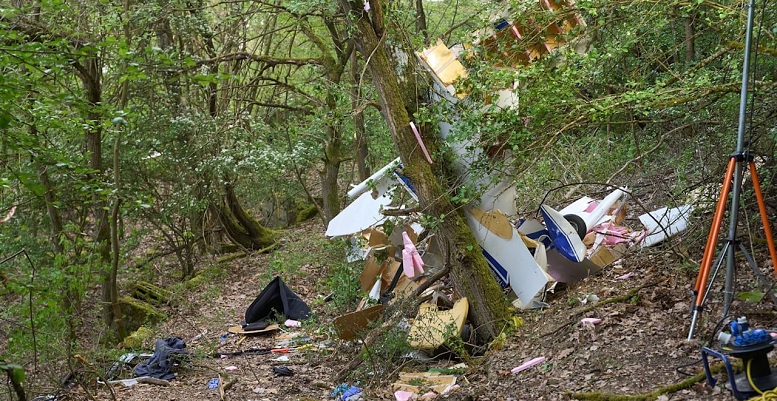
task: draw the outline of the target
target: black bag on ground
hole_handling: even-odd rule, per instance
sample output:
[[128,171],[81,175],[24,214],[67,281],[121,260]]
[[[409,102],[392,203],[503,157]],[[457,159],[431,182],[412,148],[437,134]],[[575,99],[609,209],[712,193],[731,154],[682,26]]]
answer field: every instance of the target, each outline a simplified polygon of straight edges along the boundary
[[307,304],[284,283],[277,275],[261,292],[245,312],[245,319],[244,330],[255,329],[263,325],[266,327],[267,321],[279,314],[289,319],[300,320],[309,317],[311,311]]

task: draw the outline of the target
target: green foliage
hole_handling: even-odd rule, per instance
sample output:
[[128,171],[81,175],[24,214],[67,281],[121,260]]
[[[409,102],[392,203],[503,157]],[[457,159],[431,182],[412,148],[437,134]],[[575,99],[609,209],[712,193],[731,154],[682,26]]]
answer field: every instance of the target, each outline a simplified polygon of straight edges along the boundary
[[23,367],[17,364],[13,364],[0,360],[0,370],[7,372],[9,377],[12,382],[16,384],[20,384],[24,382],[26,375],[25,371]]
[[755,290],[753,291],[745,292],[741,292],[736,295],[737,299],[750,303],[758,303],[764,298],[765,294],[760,291]]
[[341,239],[328,244],[329,250],[328,271],[324,281],[324,292],[333,294],[329,303],[335,314],[340,314],[351,312],[362,294],[359,277],[364,267],[363,262],[347,262],[343,253],[345,245]]
[[404,355],[413,350],[410,346],[407,340],[407,333],[402,329],[398,327],[391,327],[382,331],[380,339],[371,347],[364,347],[361,353],[362,357],[371,371],[371,374],[375,377],[385,377],[385,375],[392,373]]
[[[16,205],[16,215],[0,227],[0,254],[7,255],[26,248],[36,267],[15,260],[3,267],[9,280],[0,293],[6,306],[0,314],[10,325],[7,347],[0,356],[4,360],[63,360],[78,344],[69,336],[95,321],[98,280],[107,270],[103,244],[97,243],[99,213],[119,201],[121,226],[119,265],[133,259],[150,279],[172,274],[140,264],[149,254],[139,251],[150,238],[153,251],[173,250],[184,274],[192,274],[200,255],[196,245],[218,225],[208,208],[223,197],[223,186],[229,183],[257,219],[276,215],[278,208],[298,205],[318,196],[318,177],[323,164],[350,166],[354,144],[354,106],[363,112],[372,156],[366,161],[373,170],[397,156],[380,111],[367,105],[379,99],[364,73],[364,60],[358,60],[356,83],[332,66],[350,33],[336,2],[317,0],[213,3],[201,8],[180,0],[127,3],[54,1],[21,2],[0,9],[0,34],[3,38],[0,70],[0,218]],[[549,189],[582,181],[631,186],[635,194],[661,194],[666,202],[679,201],[692,189],[718,180],[729,153],[734,149],[743,35],[743,10],[740,2],[603,2],[580,0],[575,5],[588,26],[577,28],[566,37],[570,45],[532,64],[505,68],[475,45],[460,57],[470,76],[456,85],[467,90],[468,99],[454,104],[440,102],[415,110],[415,122],[432,126],[441,121],[454,123],[451,140],[469,140],[466,151],[475,158],[468,175],[483,180],[476,185],[455,185],[450,197],[457,207],[470,204],[493,179],[510,176],[517,185],[522,215],[531,215]],[[324,241],[279,248],[262,279],[278,274],[288,279],[311,267],[330,270],[320,286],[333,294],[332,306],[347,312],[358,298],[361,263],[345,263],[340,244]],[[506,7],[512,19],[550,24],[553,17],[534,2],[425,2],[431,40],[442,37],[447,44],[472,42],[472,32],[490,26],[492,10]],[[758,100],[752,111],[753,153],[766,156],[762,182],[773,182],[776,132],[771,108],[776,68],[772,57],[758,57]],[[425,39],[415,29],[415,11],[404,2],[388,2],[386,42],[397,49],[420,50]],[[592,184],[551,192],[546,202],[556,205],[579,195],[596,195],[608,190],[606,185]],[[492,105],[494,90],[515,86],[520,101],[516,109],[502,110]],[[404,348],[398,332],[375,354],[390,359]],[[474,153],[499,145],[513,158],[491,159]],[[199,281],[220,280],[226,272],[222,266],[201,270]],[[766,29],[760,31],[759,49],[775,49],[774,34]],[[100,158],[86,151],[86,139],[100,132]],[[693,22],[694,53],[686,57],[686,24]],[[102,97],[95,103],[87,87],[90,68]],[[447,216],[439,214],[422,218],[428,230],[439,226]],[[503,51],[524,51],[534,37],[512,42]],[[116,141],[120,181],[114,182],[112,145]],[[773,21],[775,9],[764,9],[759,21]],[[340,182],[355,182],[352,172],[341,169]],[[320,57],[315,63],[302,66],[298,59]],[[752,204],[750,193],[744,193],[745,204]],[[195,280],[187,288],[202,288]]]
[[451,324],[446,327],[445,333],[443,334],[444,342],[444,347],[457,357],[465,361],[469,361],[470,359],[469,351],[475,344],[467,344],[458,331],[455,325]]

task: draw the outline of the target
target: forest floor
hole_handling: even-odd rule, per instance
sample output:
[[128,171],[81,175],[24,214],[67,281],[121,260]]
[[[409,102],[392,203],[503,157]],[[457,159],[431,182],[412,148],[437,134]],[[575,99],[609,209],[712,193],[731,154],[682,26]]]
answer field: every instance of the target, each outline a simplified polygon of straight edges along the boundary
[[[368,360],[352,372],[341,372],[360,351],[360,344],[339,341],[327,324],[335,315],[321,298],[327,267],[325,263],[304,265],[285,278],[287,285],[311,306],[319,322],[262,336],[227,335],[227,329],[241,321],[246,309],[268,281],[272,255],[254,255],[231,262],[223,275],[213,278],[199,290],[184,296],[185,301],[169,307],[170,319],[154,329],[159,338],[174,336],[184,339],[193,357],[176,368],[177,376],[168,386],[141,383],[130,387],[113,386],[113,396],[104,385],[91,395],[100,400],[271,400],[331,400],[333,389],[342,382],[336,375],[343,373],[359,378],[364,400],[394,400],[392,385],[400,371],[424,372],[430,368],[448,368],[453,366],[459,388],[437,399],[466,400],[607,400],[608,395],[643,396],[649,400],[734,400],[731,392],[722,387],[726,375],[717,373],[718,387],[710,388],[703,379],[700,351],[721,315],[717,310],[723,296],[719,286],[713,288],[694,341],[686,341],[690,322],[691,289],[697,270],[683,266],[680,258],[666,246],[634,251],[601,272],[552,295],[545,309],[516,311],[525,323],[508,334],[502,347],[462,361],[446,357],[429,362],[409,359],[402,363]],[[213,353],[273,347],[292,336],[309,336],[313,347],[288,353],[246,354],[224,358],[208,357]],[[776,321],[772,303],[735,301],[731,311],[747,316],[758,327],[772,327]],[[283,244],[275,253],[297,249],[291,244],[323,237],[321,223],[310,222],[285,233]],[[545,361],[518,374],[510,374],[511,369],[537,357],[544,357]],[[285,365],[295,373],[291,376],[275,375],[272,367]],[[583,325],[580,319],[588,317],[602,319],[598,325]],[[214,378],[220,378],[222,387],[209,390],[208,383]],[[76,387],[70,393],[76,400],[85,394]],[[747,274],[740,274],[739,283],[747,282]],[[591,293],[599,297],[599,302],[589,301]],[[151,353],[153,340],[149,342],[147,352]]]

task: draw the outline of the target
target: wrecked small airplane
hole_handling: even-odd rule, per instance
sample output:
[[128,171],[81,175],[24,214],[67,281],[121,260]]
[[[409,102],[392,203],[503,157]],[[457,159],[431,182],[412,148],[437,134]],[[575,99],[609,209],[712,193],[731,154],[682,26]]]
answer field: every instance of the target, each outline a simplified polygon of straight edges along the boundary
[[[524,218],[514,225],[509,219],[516,217],[516,187],[508,178],[496,173],[474,176],[469,173],[471,164],[491,156],[478,142],[477,135],[450,135],[457,130],[456,119],[438,122],[441,138],[445,140],[454,154],[453,166],[464,182],[482,193],[481,198],[465,211],[468,226],[474,234],[493,273],[502,286],[511,288],[516,298],[515,305],[521,309],[543,305],[538,300],[556,282],[573,283],[599,271],[622,256],[631,245],[650,246],[684,230],[693,207],[689,206],[662,209],[639,216],[646,228],[636,231],[622,225],[628,193],[627,188],[617,188],[600,202],[586,196],[558,211],[549,205],[541,205],[542,221]],[[326,235],[332,237],[349,237],[353,248],[348,260],[368,259],[368,268],[373,276],[362,280],[362,289],[369,290],[379,280],[386,280],[384,266],[376,278],[375,262],[369,262],[375,250],[387,250],[392,261],[401,261],[407,241],[403,241],[403,232],[415,239],[425,229],[410,216],[389,212],[407,210],[418,201],[410,181],[402,173],[401,163],[398,157],[348,192],[348,196],[355,200],[328,224]],[[583,45],[564,36],[577,27],[584,29],[585,23],[575,11],[560,14],[560,21],[544,27],[527,27],[518,22],[509,22],[505,16],[495,16],[493,27],[476,33],[475,44],[479,44],[484,52],[497,54],[506,67],[516,67],[541,58],[560,46],[572,45],[576,51],[585,51]],[[433,80],[432,96],[435,101],[448,103],[467,102],[468,93],[457,90],[455,85],[467,75],[467,70],[459,60],[459,51],[470,46],[457,45],[449,48],[439,39],[433,46],[415,53],[420,63],[426,68]],[[499,41],[512,43],[534,30],[546,40],[544,45],[504,55]],[[503,110],[515,110],[518,104],[517,82],[509,88],[496,88],[493,105]],[[433,248],[433,240],[416,246],[421,260],[432,267],[439,266],[440,257]],[[574,7],[571,0],[552,2],[540,0],[538,6],[553,12]],[[393,231],[387,236],[380,226],[389,221],[392,228],[401,227],[399,234]],[[414,267],[406,266],[409,276],[415,275],[420,261],[414,260]],[[433,162],[425,151],[427,161]],[[502,152],[499,157],[510,157]],[[421,148],[423,143],[417,135]]]
[[[585,196],[558,211],[547,205],[540,206],[543,219],[524,219],[513,225],[507,215],[496,207],[484,212],[479,206],[466,210],[467,223],[475,236],[496,278],[504,288],[510,286],[517,299],[516,306],[525,308],[539,305],[535,299],[555,282],[574,283],[599,271],[624,255],[630,246],[651,246],[686,229],[693,207],[688,205],[675,208],[664,208],[638,216],[645,227],[641,231],[622,226],[628,194],[627,188],[617,188],[600,202]],[[348,193],[358,198],[329,223],[327,235],[331,237],[348,237],[352,240],[354,260],[367,259],[372,277],[362,277],[362,286],[367,292],[379,280],[386,282],[396,273],[403,258],[402,252],[408,241],[413,245],[424,228],[409,216],[387,216],[384,211],[407,208],[407,204],[392,204],[397,195],[396,191],[405,192],[408,202],[416,199],[402,173],[396,159]],[[514,192],[507,191],[495,196],[483,196],[479,205],[514,203]],[[431,250],[429,243],[420,246],[418,255],[423,262],[439,267],[440,255]],[[374,251],[388,249],[394,267],[388,271],[370,258]],[[395,229],[387,236],[381,225],[389,220]],[[411,274],[402,273],[403,279],[410,280],[417,270]],[[416,260],[414,267],[420,267],[421,261]]]

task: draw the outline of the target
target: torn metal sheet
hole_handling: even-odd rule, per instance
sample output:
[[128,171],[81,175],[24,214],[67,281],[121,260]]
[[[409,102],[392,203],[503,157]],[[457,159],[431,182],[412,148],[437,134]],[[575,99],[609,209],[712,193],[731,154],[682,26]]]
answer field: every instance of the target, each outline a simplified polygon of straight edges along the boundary
[[516,194],[516,189],[512,180],[501,172],[477,176],[471,175],[470,166],[488,157],[482,147],[475,138],[469,137],[465,139],[456,138],[455,140],[450,137],[455,128],[450,122],[440,121],[438,125],[440,129],[440,137],[448,142],[449,147],[455,155],[452,161],[452,167],[458,174],[476,190],[482,191],[478,207],[485,211],[498,209],[507,216],[513,216],[517,214],[517,210],[515,202]]
[[513,227],[513,236],[509,239],[503,238],[489,231],[487,227],[480,223],[475,216],[467,212],[467,222],[478,242],[483,249],[483,253],[501,285],[510,286],[523,305],[530,305],[532,300],[545,286],[548,281],[542,269],[539,267],[518,233]]
[[646,228],[647,235],[641,242],[641,247],[648,247],[660,242],[667,238],[685,230],[689,223],[689,218],[694,209],[692,205],[685,205],[674,208],[669,208],[665,207],[639,216],[639,219]]
[[517,231],[522,234],[533,240],[537,241],[541,241],[547,245],[551,245],[548,232],[544,225],[536,219],[526,219],[521,221],[520,221],[517,227]]
[[[347,236],[352,235],[382,223],[387,217],[381,212],[391,205],[394,196],[398,194],[397,188],[402,187],[416,202],[418,199],[412,186],[407,178],[398,169],[402,166],[398,157],[376,172],[367,179],[355,186],[348,192],[348,196],[356,199],[331,220],[327,228],[326,235],[330,237]],[[358,251],[354,259],[359,260]]]
[[508,110],[518,110],[519,104],[519,97],[518,90],[519,84],[516,80],[510,88],[501,89],[497,91],[498,98],[494,101],[494,105],[501,109]]
[[547,250],[547,272],[555,281],[569,284],[577,282],[591,275],[601,271],[602,267],[598,265],[589,259],[584,259],[580,262],[575,262],[562,255],[556,248]]
[[[380,212],[391,204],[395,185],[392,181],[385,176],[378,179],[375,183],[375,191],[368,192],[363,193],[329,222],[326,235],[332,237],[351,235],[362,231],[375,225],[379,224],[387,218]],[[372,196],[374,192],[376,196]]]

